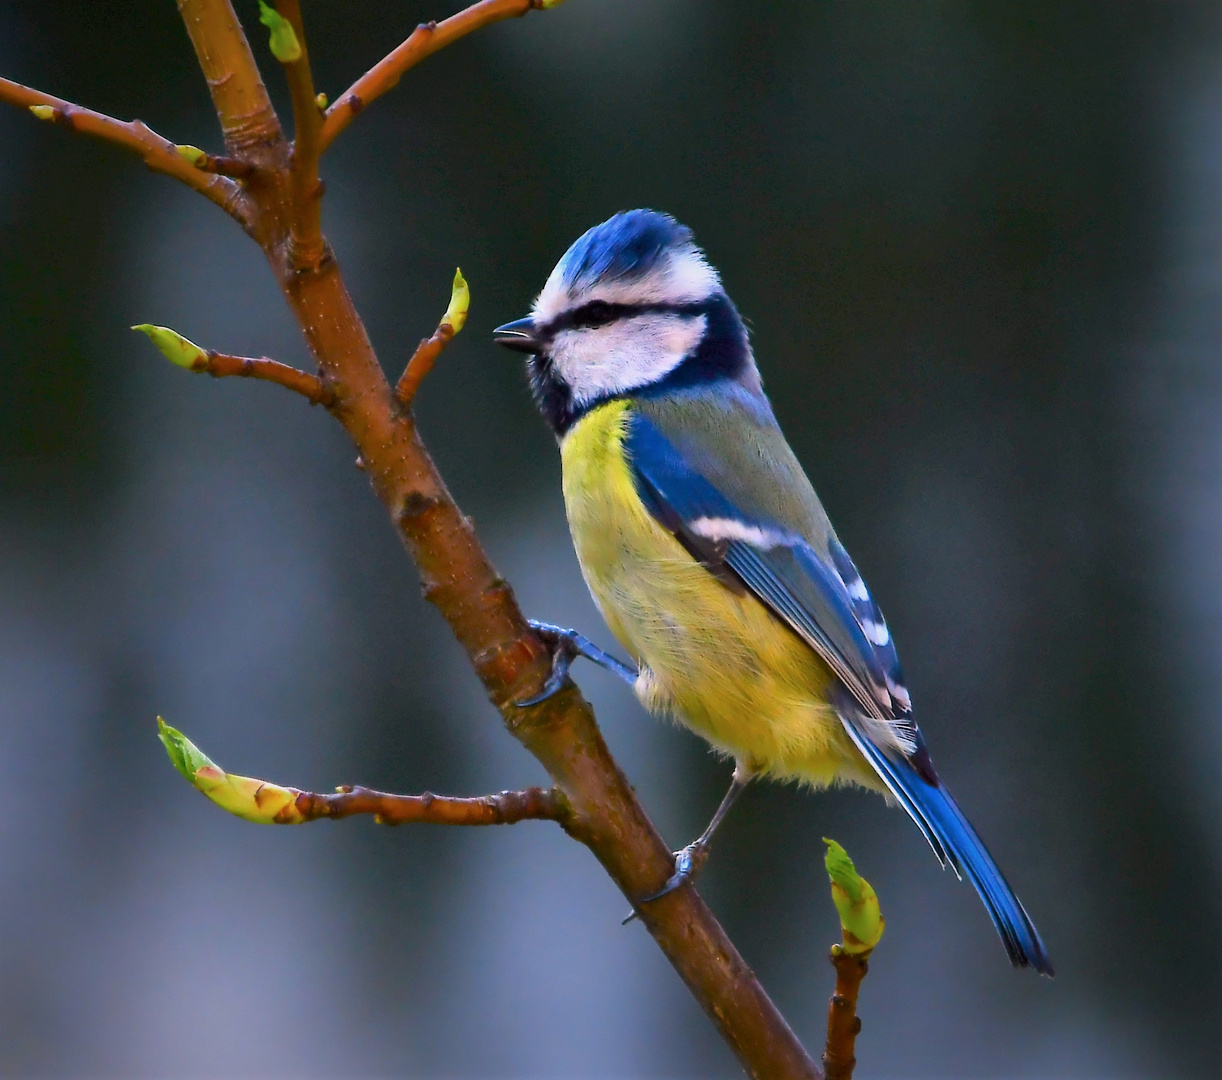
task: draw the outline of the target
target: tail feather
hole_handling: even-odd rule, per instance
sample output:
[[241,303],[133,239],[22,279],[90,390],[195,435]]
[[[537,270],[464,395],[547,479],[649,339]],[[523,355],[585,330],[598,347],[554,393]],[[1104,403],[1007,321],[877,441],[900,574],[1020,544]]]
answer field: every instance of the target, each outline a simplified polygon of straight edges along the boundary
[[981,898],[1014,966],[1031,967],[1048,976],[1053,976],[1053,968],[1042,940],[1026,911],[973,828],[946,789],[925,779],[908,762],[891,757],[845,720],[844,726],[852,739],[886,784],[889,790],[918,826],[943,865],[950,865],[960,877],[966,876]]

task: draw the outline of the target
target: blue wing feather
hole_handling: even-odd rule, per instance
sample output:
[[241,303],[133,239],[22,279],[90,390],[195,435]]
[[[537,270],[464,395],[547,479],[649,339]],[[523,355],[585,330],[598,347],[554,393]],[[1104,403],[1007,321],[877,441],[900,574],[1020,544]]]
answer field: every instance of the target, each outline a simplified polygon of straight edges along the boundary
[[[926,838],[938,859],[969,880],[981,897],[1014,966],[1031,966],[1051,976],[1052,969],[1046,950],[1030,918],[977,835],[938,778],[913,719],[895,648],[882,616],[850,558],[832,534],[828,539],[829,565],[802,536],[758,515],[746,514],[688,463],[648,417],[632,412],[625,445],[642,500],[658,521],[680,534],[703,520],[734,522],[737,528],[726,532],[761,538],[760,544],[737,536],[722,543],[717,553],[748,589],[816,650],[836,675],[842,688],[833,698],[846,732]],[[895,736],[892,746],[881,746],[872,737],[881,721]]]
[[752,590],[817,650],[870,713],[891,704],[885,673],[876,649],[872,646],[854,614],[852,600],[837,573],[819,558],[802,537],[769,521],[748,516],[691,467],[646,417],[633,413],[627,444],[642,499],[657,519],[669,527],[674,517],[687,524],[703,518],[729,520],[771,535],[777,542],[766,550],[737,539],[725,545],[724,560]]

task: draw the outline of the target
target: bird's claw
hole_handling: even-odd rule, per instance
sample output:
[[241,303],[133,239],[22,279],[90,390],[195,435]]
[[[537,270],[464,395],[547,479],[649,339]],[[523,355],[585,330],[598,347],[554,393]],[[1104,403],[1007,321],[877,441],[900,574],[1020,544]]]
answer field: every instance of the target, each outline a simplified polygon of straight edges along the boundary
[[539,704],[558,693],[569,680],[569,672],[575,659],[583,657],[613,672],[631,684],[635,682],[637,673],[599,648],[583,635],[573,630],[529,619],[528,624],[552,649],[552,670],[538,693],[514,704],[523,708]]
[[[660,890],[638,901],[638,906],[656,901],[694,880],[696,876],[703,867],[708,857],[708,845],[697,841],[674,853],[675,866],[672,873]],[[634,910],[621,922],[625,926],[639,916],[639,910]]]
[[708,857],[707,846],[697,841],[674,853],[675,867],[674,872],[659,891],[642,899],[641,903],[649,903],[657,900],[692,881],[703,867]]
[[567,681],[572,664],[580,653],[579,634],[557,626],[528,619],[528,624],[551,647],[552,659],[552,669],[539,692],[528,698],[515,702],[518,707],[524,708],[539,704],[553,696],[561,690]]

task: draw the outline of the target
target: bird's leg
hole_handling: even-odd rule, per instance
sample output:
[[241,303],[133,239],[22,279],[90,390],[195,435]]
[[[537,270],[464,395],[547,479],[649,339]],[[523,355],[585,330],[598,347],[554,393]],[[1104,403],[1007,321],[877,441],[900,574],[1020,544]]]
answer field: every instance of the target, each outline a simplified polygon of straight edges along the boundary
[[584,657],[625,680],[630,685],[635,685],[639,672],[597,647],[588,638],[573,630],[528,619],[530,627],[552,647],[553,666],[550,674],[539,693],[529,698],[516,702],[518,707],[528,707],[538,704],[556,694],[566,683],[572,663],[579,657]]
[[[640,900],[640,904],[650,903],[670,893],[684,884],[693,880],[706,861],[713,836],[753,776],[755,771],[745,766],[743,762],[738,762],[734,771],[731,784],[706,829],[695,841],[675,853],[675,870],[660,891]],[[638,915],[634,910],[624,921],[625,925]]]

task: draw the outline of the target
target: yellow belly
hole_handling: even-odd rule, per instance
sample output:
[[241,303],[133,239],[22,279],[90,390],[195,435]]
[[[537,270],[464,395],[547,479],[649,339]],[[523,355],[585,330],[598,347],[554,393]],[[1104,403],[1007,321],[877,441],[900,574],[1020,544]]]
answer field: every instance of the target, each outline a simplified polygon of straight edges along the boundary
[[826,702],[832,674],[818,656],[751,594],[738,595],[715,579],[651,516],[638,497],[622,447],[629,404],[620,400],[594,409],[569,430],[561,445],[566,506],[573,540],[587,585],[614,635],[642,666],[636,693],[652,713],[673,716],[751,768],[824,786],[838,779],[878,786],[876,778],[845,734],[838,718]]

